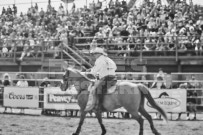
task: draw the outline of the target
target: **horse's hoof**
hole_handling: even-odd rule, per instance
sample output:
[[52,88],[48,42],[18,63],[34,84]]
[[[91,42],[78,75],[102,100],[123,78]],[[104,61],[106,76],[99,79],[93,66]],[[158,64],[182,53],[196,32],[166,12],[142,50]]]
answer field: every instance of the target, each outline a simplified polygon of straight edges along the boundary
[[143,132],[140,132],[139,135],[143,135]]
[[157,131],[153,133],[156,135],[160,135],[162,134]]
[[106,134],[106,130],[104,130],[101,135],[105,135]]

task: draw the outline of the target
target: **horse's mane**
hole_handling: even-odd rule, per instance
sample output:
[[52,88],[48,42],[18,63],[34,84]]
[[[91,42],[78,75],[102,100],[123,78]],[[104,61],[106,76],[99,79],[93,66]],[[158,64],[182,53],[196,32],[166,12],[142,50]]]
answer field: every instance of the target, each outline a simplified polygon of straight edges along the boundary
[[70,76],[68,77],[75,77],[82,78],[86,81],[95,82],[95,78],[96,79],[94,75],[92,74],[87,74],[84,72],[82,72],[76,69],[70,68],[65,69],[73,74],[69,74]]

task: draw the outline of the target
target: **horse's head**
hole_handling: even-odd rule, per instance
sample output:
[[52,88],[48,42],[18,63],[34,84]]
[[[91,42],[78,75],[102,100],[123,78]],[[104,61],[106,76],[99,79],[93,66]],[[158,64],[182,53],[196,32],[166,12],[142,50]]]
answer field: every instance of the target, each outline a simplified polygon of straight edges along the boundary
[[61,91],[66,91],[69,87],[70,89],[71,84],[72,86],[73,84],[79,93],[81,90],[87,90],[88,85],[89,87],[90,82],[94,82],[96,78],[91,74],[86,75],[86,74],[75,69],[71,68],[67,68],[64,75],[63,76],[63,84],[61,89],[63,90]]

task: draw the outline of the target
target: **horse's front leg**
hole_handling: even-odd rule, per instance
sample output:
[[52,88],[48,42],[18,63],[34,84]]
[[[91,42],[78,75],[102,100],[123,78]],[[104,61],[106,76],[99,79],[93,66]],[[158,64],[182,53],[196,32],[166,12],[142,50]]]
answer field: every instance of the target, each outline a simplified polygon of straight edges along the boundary
[[105,135],[106,134],[106,130],[105,127],[102,122],[102,113],[99,111],[96,112],[96,116],[97,118],[99,123],[102,130],[102,134],[100,135]]
[[87,113],[88,112],[82,111],[81,112],[80,121],[78,126],[76,132],[71,135],[79,135],[79,134],[81,130],[81,128],[82,126]]

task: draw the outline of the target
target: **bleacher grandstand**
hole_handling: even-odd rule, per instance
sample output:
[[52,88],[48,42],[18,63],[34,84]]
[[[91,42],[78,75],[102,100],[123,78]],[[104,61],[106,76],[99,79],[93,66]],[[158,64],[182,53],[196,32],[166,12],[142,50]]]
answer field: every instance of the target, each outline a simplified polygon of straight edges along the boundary
[[161,66],[167,73],[176,72],[202,72],[203,57],[202,48],[202,30],[203,24],[202,11],[202,7],[183,1],[172,2],[168,1],[168,6],[162,5],[161,0],[156,3],[147,1],[143,1],[141,6],[137,7],[128,8],[128,2],[116,0],[109,3],[108,7],[102,10],[101,5],[97,3],[91,4],[89,8],[81,8],[79,11],[74,8],[67,14],[62,4],[57,11],[50,4],[46,10],[40,9],[36,6],[31,7],[26,14],[16,15],[17,9],[17,5],[12,8],[3,7],[0,24],[1,34],[1,38],[0,42],[1,46],[1,71],[45,71],[56,70],[61,71],[60,64],[64,61],[74,62],[77,65],[86,65],[90,66],[93,62],[90,53],[90,49],[94,46],[100,46],[105,48],[109,55],[115,60],[119,67],[118,71],[133,72],[138,72],[145,70],[149,72],[156,72]]

